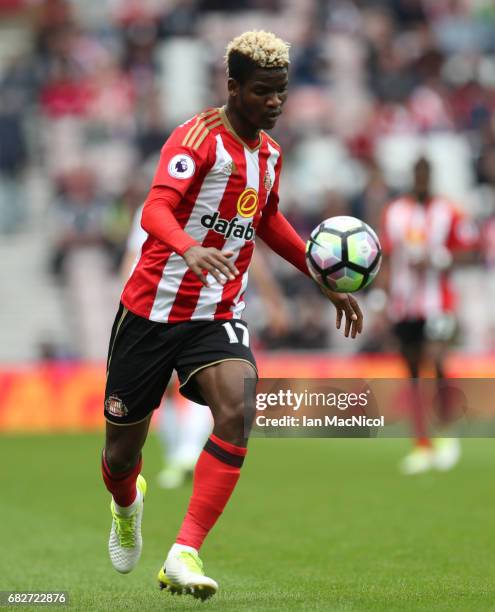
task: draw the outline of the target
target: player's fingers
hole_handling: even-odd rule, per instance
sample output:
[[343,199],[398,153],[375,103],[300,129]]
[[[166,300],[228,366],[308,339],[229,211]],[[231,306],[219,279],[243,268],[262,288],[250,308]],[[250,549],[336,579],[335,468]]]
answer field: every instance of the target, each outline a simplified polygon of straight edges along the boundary
[[239,271],[235,265],[230,259],[234,254],[234,252],[232,251],[221,251],[220,254],[222,261],[236,277],[239,273]]
[[223,253],[219,253],[214,255],[214,261],[217,266],[230,280],[234,280],[235,276],[239,274],[239,272],[235,265],[225,257]]
[[358,334],[359,333],[361,333],[363,329],[363,322],[364,318],[358,302],[353,296],[349,296],[349,300],[353,309],[357,316],[356,326]]
[[345,337],[348,337],[352,326],[355,321],[357,321],[358,317],[354,311],[349,300],[348,295],[347,298],[344,302],[343,307],[344,308],[346,321],[345,322]]
[[[354,316],[351,320],[350,331],[351,338],[355,338],[358,332],[359,326],[359,317],[355,312],[353,309]],[[352,307],[352,303],[351,301],[351,305]]]
[[[239,274],[239,271],[233,262],[230,261],[230,257],[234,255],[234,251],[221,251],[213,247],[209,248],[209,260],[219,267],[223,272],[227,276],[232,280],[231,275],[236,276]],[[222,268],[223,265],[226,269]]]
[[351,330],[351,338],[355,339],[358,333],[358,321],[356,320],[354,321],[352,321]]
[[352,320],[349,315],[347,311],[346,312],[345,325],[345,329],[344,334],[346,338],[347,336],[348,338],[352,323]]
[[342,320],[343,313],[343,309],[339,307],[337,308],[336,319],[336,328],[339,329],[340,329]]
[[215,270],[219,272],[230,280],[234,280],[235,276],[231,268],[224,264],[222,260],[216,257],[212,257],[211,264]]
[[353,321],[358,319],[358,315],[357,314],[354,310],[352,306],[348,295],[345,301],[343,306],[345,311],[346,317]]
[[193,263],[195,264],[190,265],[190,268],[199,279],[204,286],[208,287],[209,285],[205,268],[197,263]]
[[210,260],[205,260],[204,267],[220,284],[224,285],[226,281],[226,277],[228,274],[228,272],[225,276],[219,268],[219,264],[215,261],[211,262]]
[[[212,266],[216,273],[214,274],[215,278],[224,284],[227,279],[234,280],[236,273],[238,274],[237,269],[218,251],[216,253],[212,253],[209,257],[207,261]],[[218,273],[222,274],[218,277]],[[213,274],[213,271],[210,272]]]

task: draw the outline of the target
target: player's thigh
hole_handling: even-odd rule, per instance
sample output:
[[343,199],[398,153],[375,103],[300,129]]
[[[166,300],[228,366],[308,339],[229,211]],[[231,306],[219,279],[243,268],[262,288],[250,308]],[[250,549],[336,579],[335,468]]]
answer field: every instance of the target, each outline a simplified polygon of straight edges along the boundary
[[191,335],[177,361],[176,366],[181,384],[180,391],[187,398],[198,403],[208,405],[212,412],[215,424],[214,432],[236,430],[236,437],[243,428],[244,413],[246,406],[245,393],[254,394],[255,385],[251,384],[246,392],[244,388],[244,381],[248,378],[255,382],[257,378],[256,362],[249,345],[249,333],[246,323],[239,321],[207,321],[207,322],[190,323]]
[[194,375],[198,390],[211,409],[214,421],[213,433],[224,440],[240,445],[244,445],[251,428],[253,415],[252,411],[255,404],[255,384],[245,385],[246,379],[256,380],[256,373],[251,365],[245,362],[233,360],[227,360],[204,368]]
[[435,341],[430,341],[427,343],[425,352],[427,357],[435,364],[442,364],[446,359],[449,349],[449,342],[439,340]]
[[201,394],[210,407],[215,419],[226,418],[224,419],[235,418],[244,413],[245,404],[253,405],[255,385],[245,385],[246,380],[256,380],[256,373],[251,365],[245,362],[233,360],[227,360],[204,368],[195,375],[196,384]]
[[210,405],[210,401],[203,397],[202,392],[199,388],[197,374],[205,369],[228,361],[239,362],[247,367],[246,371],[242,366],[243,371],[249,372],[249,377],[257,379],[257,368],[255,359],[250,347],[249,332],[246,322],[240,321],[204,321],[185,324],[189,334],[177,359],[175,365],[179,377],[180,385],[179,390],[183,396],[199,404]]
[[117,425],[129,425],[145,421],[153,410],[158,407],[172,373],[174,356],[178,350],[178,331],[175,327],[153,322],[123,310],[117,316],[119,326],[114,326],[109,350],[104,412],[106,420]]
[[425,344],[425,337],[424,335],[425,321],[422,319],[407,321],[401,321],[394,326],[394,332],[398,340],[401,354],[410,365],[417,365],[421,360],[424,352]]

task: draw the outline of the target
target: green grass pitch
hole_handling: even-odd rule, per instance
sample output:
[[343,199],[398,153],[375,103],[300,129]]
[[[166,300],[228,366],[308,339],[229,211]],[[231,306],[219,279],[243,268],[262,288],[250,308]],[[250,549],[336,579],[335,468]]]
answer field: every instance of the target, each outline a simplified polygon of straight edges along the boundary
[[220,583],[220,592],[206,604],[188,597],[177,598],[157,589],[156,574],[180,524],[189,494],[189,487],[167,493],[157,488],[153,481],[160,464],[157,440],[151,435],[144,454],[144,472],[149,484],[143,524],[144,548],[140,564],[132,574],[122,577],[111,568],[106,549],[110,521],[109,499],[99,476],[100,435],[75,435],[71,436],[9,436],[0,438],[0,498],[1,520],[0,590],[68,590],[71,610],[133,610],[140,611],[182,609],[242,610],[409,611],[468,611],[495,610],[495,518],[494,440],[465,440],[463,460],[456,470],[446,474],[432,473],[408,479],[397,474],[397,461],[410,448],[407,440],[252,440],[241,481],[226,511],[201,552],[208,573]]

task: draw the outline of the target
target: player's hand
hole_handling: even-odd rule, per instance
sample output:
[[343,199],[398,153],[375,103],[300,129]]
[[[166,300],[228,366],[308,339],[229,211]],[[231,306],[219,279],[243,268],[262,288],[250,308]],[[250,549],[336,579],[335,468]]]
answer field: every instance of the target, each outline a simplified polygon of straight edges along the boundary
[[206,279],[209,272],[220,284],[224,285],[229,280],[234,280],[239,273],[239,271],[230,259],[234,255],[234,251],[221,251],[213,247],[203,247],[198,245],[190,247],[184,254],[183,257],[187,265],[196,275],[205,286],[210,286]]
[[356,299],[351,294],[334,292],[328,289],[322,287],[323,294],[332,302],[335,307],[337,312],[336,317],[336,328],[340,330],[343,317],[345,314],[345,329],[344,331],[345,337],[349,337],[349,332],[353,339],[362,332],[363,326],[363,314]]

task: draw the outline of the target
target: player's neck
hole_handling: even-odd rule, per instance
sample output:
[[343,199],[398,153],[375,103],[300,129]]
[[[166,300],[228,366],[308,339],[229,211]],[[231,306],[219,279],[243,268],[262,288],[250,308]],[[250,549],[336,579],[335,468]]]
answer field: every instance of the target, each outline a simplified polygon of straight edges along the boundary
[[418,202],[423,204],[427,204],[431,199],[432,196],[431,196],[430,192],[413,192],[413,196],[416,200]]
[[259,137],[260,130],[240,116],[227,103],[225,107],[225,113],[232,128],[239,137],[244,140],[250,142],[257,140]]

